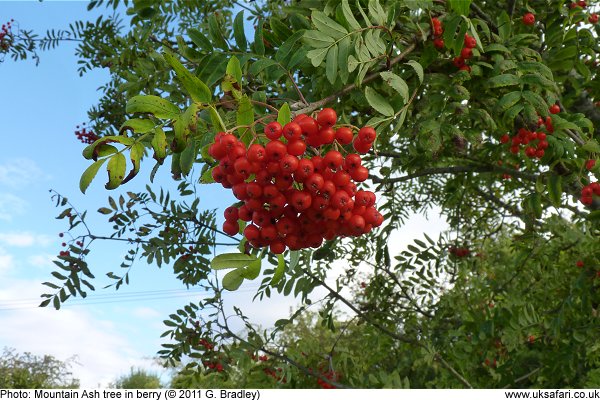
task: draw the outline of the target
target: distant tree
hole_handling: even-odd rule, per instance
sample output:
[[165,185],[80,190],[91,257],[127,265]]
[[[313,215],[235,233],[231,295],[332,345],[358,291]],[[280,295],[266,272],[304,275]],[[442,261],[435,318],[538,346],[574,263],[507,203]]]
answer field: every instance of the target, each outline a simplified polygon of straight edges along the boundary
[[137,369],[131,368],[129,375],[122,376],[113,384],[114,388],[121,389],[157,389],[162,387],[159,376],[153,373],[144,370],[140,368]]
[[71,388],[79,388],[79,380],[75,379],[70,369],[74,359],[69,359],[65,361],[61,361],[50,355],[38,356],[27,352],[20,354],[14,349],[4,348],[0,357],[0,387],[8,389]]

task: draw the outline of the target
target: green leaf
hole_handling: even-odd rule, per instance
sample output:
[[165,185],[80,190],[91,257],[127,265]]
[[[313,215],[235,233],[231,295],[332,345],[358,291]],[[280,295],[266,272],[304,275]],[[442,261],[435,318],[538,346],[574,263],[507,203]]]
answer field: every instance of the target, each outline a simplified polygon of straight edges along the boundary
[[487,86],[490,88],[495,88],[508,86],[517,85],[521,83],[519,77],[515,75],[511,74],[502,74],[493,77],[487,80]]
[[197,154],[195,142],[194,140],[190,140],[186,148],[181,152],[180,161],[181,172],[186,176],[190,173],[191,169],[192,169],[196,159],[196,154]]
[[562,176],[553,174],[548,177],[548,193],[551,203],[556,207],[561,207],[562,183]]
[[323,12],[318,10],[314,10],[311,15],[311,19],[313,23],[320,32],[322,32],[321,35],[326,35],[331,37],[335,39],[340,39],[348,34],[345,28],[332,19],[328,17]]
[[394,116],[394,110],[393,108],[386,99],[373,89],[370,87],[365,87],[365,96],[370,106],[380,113],[386,116]]
[[295,46],[299,39],[301,39],[304,34],[304,29],[296,32],[292,35],[280,46],[275,55],[275,60],[280,61],[278,62],[284,63],[290,56],[293,52]]
[[361,26],[355,18],[350,7],[348,0],[342,0],[342,10],[344,17],[348,23],[351,29],[356,30],[362,29],[361,28]]
[[140,169],[140,163],[142,158],[144,154],[145,148],[142,143],[136,142],[130,149],[130,159],[132,163],[133,167],[127,176],[123,179],[122,184],[127,182],[137,175]]
[[265,48],[263,40],[263,25],[262,21],[258,21],[257,28],[255,34],[254,47],[254,51],[259,55],[264,55],[265,53]]
[[152,120],[146,119],[140,119],[136,118],[134,119],[130,119],[123,123],[118,131],[121,133],[125,130],[130,130],[134,132],[142,134],[152,131],[154,128],[155,124]]
[[348,70],[350,73],[354,71],[360,64],[360,60],[359,62],[353,55],[350,55],[348,58]]
[[244,279],[242,276],[242,269],[236,269],[229,272],[223,277],[222,284],[223,288],[229,291],[234,291],[238,289],[242,284]]
[[413,68],[417,74],[417,75],[419,78],[420,83],[422,84],[424,79],[424,72],[423,68],[420,63],[414,60],[411,60],[406,63],[407,64]]
[[177,77],[191,97],[195,102],[208,103],[212,100],[212,94],[208,86],[190,72],[187,69],[182,63],[169,52],[164,52],[163,55],[165,59],[175,71]]
[[154,156],[160,164],[166,157],[166,150],[168,145],[166,139],[166,135],[162,128],[158,127],[154,130],[154,135],[151,144],[154,151]]
[[235,81],[241,85],[242,81],[242,71],[241,67],[240,62],[237,57],[233,56],[232,56],[227,64],[226,73],[227,74],[231,76],[235,79]]
[[151,95],[139,95],[133,97],[127,102],[126,109],[126,113],[150,113],[159,118],[167,119],[174,118],[179,114],[179,108],[167,100],[157,96]]
[[247,41],[245,36],[244,27],[244,11],[242,10],[236,15],[233,26],[233,32],[235,40],[237,45],[240,50],[245,51],[247,47]]
[[241,276],[245,279],[253,280],[257,278],[260,273],[261,269],[261,266],[262,262],[260,258],[255,261],[251,262],[248,266],[241,268]]
[[589,152],[600,153],[600,144],[594,139],[589,139],[581,148],[584,150]]
[[79,185],[81,192],[85,194],[85,192],[96,175],[99,169],[104,163],[106,160],[106,158],[97,161],[92,164],[85,170],[80,179]]
[[[319,67],[322,63],[326,56],[327,56],[329,48],[317,48],[319,49],[315,49],[308,51],[307,55],[311,62],[314,67]],[[333,46],[336,47],[338,46]]]
[[107,189],[111,190],[116,188],[120,185],[124,178],[126,169],[126,159],[123,153],[117,153],[110,158],[107,167],[109,178],[109,180],[105,186]]
[[470,8],[471,0],[448,0],[451,9],[457,12],[458,14],[467,16],[469,14]]
[[[254,122],[254,109],[250,100],[247,95],[243,95],[240,99],[238,103],[238,108],[236,114],[236,119],[237,125],[244,125],[251,126]],[[247,127],[238,129],[239,134],[243,139],[247,139],[246,145],[248,145],[251,139],[252,139],[252,135],[246,135],[246,132],[252,128]]]
[[399,76],[389,71],[385,71],[380,73],[382,78],[389,86],[395,90],[401,95],[404,100],[405,105],[409,100],[409,88],[405,81]]
[[511,34],[512,24],[509,16],[506,11],[502,11],[498,17],[497,20],[498,29],[501,39],[504,41],[508,40]]
[[541,96],[534,92],[526,90],[522,92],[522,95],[525,100],[534,107],[539,114],[544,117],[548,115],[548,105]]
[[190,28],[188,31],[188,35],[193,42],[201,49],[207,50],[208,51],[212,51],[213,47],[211,41],[200,31],[194,28]]
[[348,63],[350,49],[352,42],[350,36],[347,36],[338,43],[338,61],[339,71],[340,77],[343,83],[347,82],[349,74],[349,70]]
[[199,180],[200,183],[203,184],[208,184],[215,183],[215,182],[212,176],[212,172],[216,166],[215,167],[207,169],[201,176]]
[[495,107],[497,112],[501,113],[507,110],[519,102],[521,98],[521,91],[515,91],[506,94],[497,102]]
[[250,255],[241,253],[224,253],[226,254],[221,254],[214,257],[211,262],[211,268],[215,270],[238,268],[244,267],[257,260],[255,256]]
[[225,50],[228,50],[228,46],[225,40],[218,22],[216,15],[214,13],[209,16],[208,21],[208,26],[209,36],[212,42],[218,47]]
[[278,264],[270,283],[271,287],[277,285],[282,278],[284,274],[286,265],[285,260],[282,254],[277,254]]
[[308,30],[304,32],[302,40],[307,44],[314,48],[319,48],[328,47],[334,44],[335,40],[328,36],[323,35],[321,32],[313,30]]
[[252,63],[253,64],[249,67],[248,72],[252,75],[256,75],[263,71],[264,69],[274,65],[278,65],[277,62],[267,58],[263,58],[265,59],[260,59]]
[[386,21],[387,17],[387,16],[384,10],[381,5],[380,6],[379,0],[369,0],[368,3],[368,10],[374,21],[375,22],[379,25],[384,25]]
[[334,44],[329,50],[327,54],[326,67],[326,76],[329,82],[332,84],[336,81],[338,68],[338,46]]
[[284,103],[280,108],[278,112],[277,121],[278,122],[283,126],[291,121],[291,111],[290,107],[288,103]]

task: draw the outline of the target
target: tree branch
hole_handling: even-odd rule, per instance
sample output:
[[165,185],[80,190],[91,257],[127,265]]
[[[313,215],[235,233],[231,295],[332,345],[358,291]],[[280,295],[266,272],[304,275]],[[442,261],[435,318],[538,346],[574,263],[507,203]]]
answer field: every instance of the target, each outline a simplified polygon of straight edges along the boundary
[[[357,83],[353,83],[346,86],[338,92],[317,101],[311,103],[307,106],[296,110],[294,114],[306,114],[316,110],[322,107],[326,104],[348,93],[357,88]],[[389,66],[396,64],[402,60],[416,48],[416,43],[411,43],[405,50],[389,61]],[[380,76],[379,71],[371,74],[365,77],[362,82],[364,84],[371,82]],[[293,104],[292,109],[299,107],[301,105]]]

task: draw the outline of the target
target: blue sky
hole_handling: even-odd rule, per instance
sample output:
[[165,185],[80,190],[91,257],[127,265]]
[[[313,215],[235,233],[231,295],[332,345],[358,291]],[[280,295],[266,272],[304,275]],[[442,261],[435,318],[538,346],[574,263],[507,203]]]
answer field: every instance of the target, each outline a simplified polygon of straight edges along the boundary
[[[93,211],[106,204],[107,195],[141,190],[148,180],[153,161],[146,160],[139,175],[122,189],[108,193],[104,188],[102,171],[84,196],[77,189],[80,175],[90,163],[80,155],[84,146],[74,136],[75,126],[87,120],[87,111],[98,99],[97,88],[109,78],[104,70],[94,70],[79,78],[73,43],[63,43],[57,49],[41,53],[41,62],[37,67],[33,61],[15,62],[7,58],[0,66],[2,80],[0,99],[0,136],[2,143],[0,154],[0,346],[15,347],[18,351],[53,355],[61,359],[77,356],[74,372],[84,387],[104,386],[136,365],[161,372],[150,360],[160,348],[160,335],[165,329],[161,321],[178,308],[199,297],[199,292],[186,289],[174,276],[169,267],[158,268],[139,262],[131,274],[131,285],[123,287],[116,293],[113,289],[101,290],[109,281],[103,274],[117,269],[127,248],[113,244],[101,246],[88,260],[97,277],[96,286],[99,290],[85,300],[70,301],[59,311],[36,308],[45,289],[40,283],[51,279],[52,259],[62,248],[58,233],[65,229],[64,222],[55,219],[57,211],[50,199],[49,189],[53,189],[68,197],[80,210],[90,209],[90,223],[107,233],[105,220]],[[0,24],[13,18],[20,27],[42,34],[49,28],[66,28],[70,22],[80,19],[96,19],[97,13],[86,12],[86,2],[24,1],[0,1]],[[256,304],[251,301],[258,282],[244,283],[239,291],[228,297],[230,305],[234,302],[245,310],[255,322],[267,327],[276,319],[287,317],[296,300],[274,297],[271,302]],[[429,222],[419,215],[408,222],[405,233],[395,236],[392,246],[397,247],[409,238],[421,236],[423,231],[434,237],[441,228],[439,220]],[[210,209],[228,206],[234,199],[226,190],[216,186],[203,188],[200,205]],[[173,188],[168,168],[160,169],[155,184]]]

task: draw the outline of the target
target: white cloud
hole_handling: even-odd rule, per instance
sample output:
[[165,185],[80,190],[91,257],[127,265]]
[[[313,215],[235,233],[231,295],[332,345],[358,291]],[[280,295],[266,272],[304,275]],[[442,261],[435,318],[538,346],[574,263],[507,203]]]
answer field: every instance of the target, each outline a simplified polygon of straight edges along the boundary
[[16,216],[21,215],[25,212],[26,206],[26,201],[19,197],[15,195],[8,193],[0,193],[0,220],[6,221],[10,221]]
[[8,246],[19,247],[44,246],[49,245],[53,240],[47,235],[39,235],[28,232],[0,232],[0,242]]
[[38,166],[33,160],[26,158],[17,158],[7,161],[0,166],[0,184],[13,188],[22,188],[40,179],[47,179],[48,177]]
[[148,307],[137,307],[131,311],[134,316],[139,318],[150,319],[154,319],[159,318],[162,316],[160,313],[153,309]]
[[78,363],[71,365],[74,376],[79,379],[83,388],[105,387],[122,375],[127,374],[132,366],[139,366],[147,369],[151,368],[151,362],[136,352],[130,340],[113,321],[99,318],[84,307],[66,307],[58,311],[51,308],[39,308],[35,307],[39,302],[40,282],[28,280],[3,281],[4,289],[0,289],[0,315],[4,329],[0,330],[0,342],[4,346],[15,348],[19,352],[29,352],[39,355],[49,354],[61,360],[65,360],[75,356]]
[[32,266],[41,268],[50,267],[54,268],[55,267],[52,261],[57,258],[55,254],[43,253],[35,254],[28,257],[27,260],[28,264],[32,265]]
[[8,253],[4,249],[0,247],[0,276],[2,275],[1,274],[6,272],[12,268],[14,264],[14,260],[12,255]]

